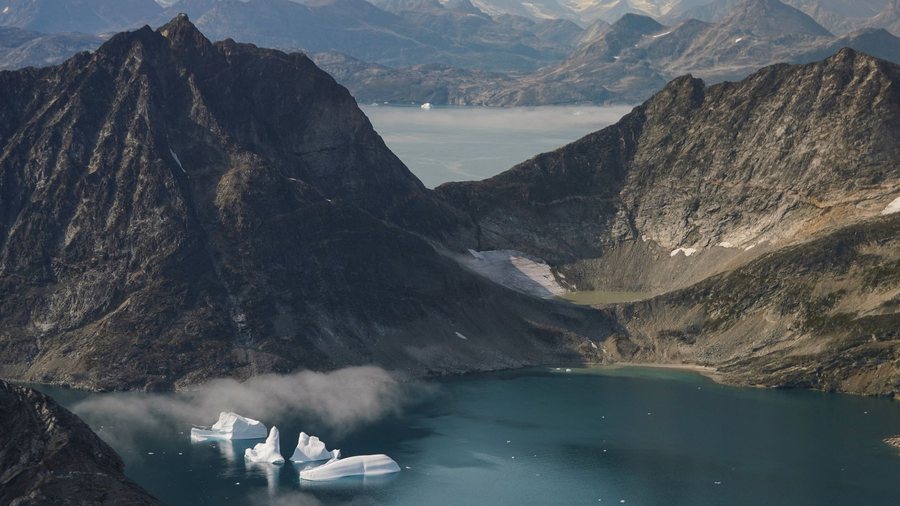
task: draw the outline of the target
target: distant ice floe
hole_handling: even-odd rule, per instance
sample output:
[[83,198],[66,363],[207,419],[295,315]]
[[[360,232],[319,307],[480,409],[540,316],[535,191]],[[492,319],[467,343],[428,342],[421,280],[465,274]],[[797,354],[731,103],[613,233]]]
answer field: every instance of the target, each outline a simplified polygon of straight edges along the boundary
[[265,442],[255,445],[254,448],[248,448],[245,452],[245,460],[249,462],[267,463],[274,464],[283,464],[285,460],[280,452],[280,441],[278,428],[273,426]]
[[880,215],[888,215],[900,212],[900,197],[897,197],[887,206],[881,211]]
[[397,472],[401,470],[398,464],[388,456],[383,454],[367,455],[349,457],[345,459],[335,460],[314,468],[301,471],[299,475],[302,480],[315,481],[327,481],[356,476],[378,476]]
[[433,108],[433,106],[430,102],[426,102],[420,106],[420,108],[425,110],[429,110]]
[[530,256],[522,252],[513,250],[505,250],[479,251],[469,250],[470,256],[461,258],[461,263],[473,271],[500,284],[512,289],[540,297],[547,298],[564,294],[566,290],[557,281],[550,266],[540,258]]
[[227,439],[231,440],[242,439],[258,439],[266,437],[266,427],[260,421],[245,417],[232,412],[221,412],[218,421],[211,427],[195,427],[191,429],[191,438],[195,440],[218,439]]
[[304,463],[315,462],[340,458],[340,450],[336,449],[332,451],[327,450],[325,443],[315,436],[310,436],[301,431],[296,448],[290,460],[295,463]]
[[681,247],[675,249],[670,252],[670,257],[674,257],[680,253],[682,253],[687,257],[688,257],[694,254],[698,251],[696,248],[685,248]]

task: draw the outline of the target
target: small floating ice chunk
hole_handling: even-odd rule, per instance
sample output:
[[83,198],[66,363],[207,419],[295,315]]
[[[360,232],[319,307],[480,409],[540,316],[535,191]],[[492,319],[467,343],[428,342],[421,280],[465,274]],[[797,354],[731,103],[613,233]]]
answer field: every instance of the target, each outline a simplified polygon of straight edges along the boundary
[[420,106],[421,109],[428,110],[432,109],[433,105],[429,102],[426,102]]
[[232,440],[243,439],[256,439],[265,438],[267,431],[265,425],[259,421],[239,415],[233,412],[221,412],[218,420],[211,428],[201,427],[195,427],[191,429],[191,438],[195,440],[218,439],[228,439]]
[[900,212],[900,197],[897,197],[887,206],[881,211],[880,215],[888,215]]
[[374,476],[395,473],[401,470],[398,464],[388,456],[383,454],[354,456],[339,460],[335,460],[314,468],[301,471],[299,475],[302,480],[315,481],[326,481],[355,476]]
[[339,458],[340,450],[336,449],[332,451],[327,450],[325,443],[315,436],[308,436],[305,432],[301,432],[299,436],[297,446],[290,460],[296,463],[306,463]]
[[278,428],[273,426],[265,442],[256,444],[253,448],[246,449],[245,454],[245,460],[251,462],[261,462],[275,464],[280,464],[284,463],[284,459],[280,452],[280,441]]
[[697,248],[686,248],[680,247],[670,252],[670,257],[673,257],[682,252],[687,258],[697,252]]

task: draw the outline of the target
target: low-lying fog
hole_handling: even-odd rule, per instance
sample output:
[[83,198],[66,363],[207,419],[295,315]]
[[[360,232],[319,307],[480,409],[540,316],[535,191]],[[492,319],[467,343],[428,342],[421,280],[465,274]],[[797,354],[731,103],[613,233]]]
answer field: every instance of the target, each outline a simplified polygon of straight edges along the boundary
[[631,111],[632,106],[555,106],[523,108],[435,107],[429,110],[405,106],[369,106],[361,107],[389,147],[427,187],[432,188],[448,181],[479,180],[495,175],[537,154],[553,150],[618,121],[622,116]]

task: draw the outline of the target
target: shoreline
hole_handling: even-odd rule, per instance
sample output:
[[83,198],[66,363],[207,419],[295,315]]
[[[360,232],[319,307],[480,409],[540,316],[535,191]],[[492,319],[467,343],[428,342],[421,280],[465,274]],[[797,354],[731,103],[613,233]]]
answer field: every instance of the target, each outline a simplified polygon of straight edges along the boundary
[[623,368],[644,368],[667,369],[694,372],[710,379],[719,384],[728,384],[724,382],[724,375],[718,371],[715,367],[692,364],[683,364],[674,363],[670,364],[656,363],[632,362],[615,362],[613,363],[605,363],[587,364],[594,367]]

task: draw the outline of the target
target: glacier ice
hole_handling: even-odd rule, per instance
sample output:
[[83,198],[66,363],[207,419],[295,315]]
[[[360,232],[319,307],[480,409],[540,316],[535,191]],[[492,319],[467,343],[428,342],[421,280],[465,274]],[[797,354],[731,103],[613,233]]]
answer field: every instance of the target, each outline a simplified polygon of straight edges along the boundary
[[399,472],[401,467],[392,459],[384,454],[354,456],[343,459],[330,461],[320,466],[304,470],[299,473],[301,479],[311,481],[323,481],[334,480],[346,477],[361,476],[376,476]]
[[279,432],[277,427],[273,426],[265,442],[256,444],[253,448],[246,449],[245,454],[245,460],[251,462],[255,462],[276,464],[280,464],[284,463],[284,459],[280,452],[280,445]]
[[299,436],[297,446],[290,460],[296,463],[303,463],[334,459],[339,458],[340,450],[328,451],[325,444],[317,436],[310,436],[302,431]]
[[216,439],[253,439],[266,438],[266,426],[259,421],[239,415],[233,412],[221,412],[218,421],[211,427],[195,427],[191,429],[191,438],[195,440]]

